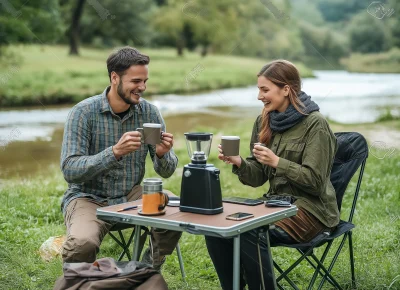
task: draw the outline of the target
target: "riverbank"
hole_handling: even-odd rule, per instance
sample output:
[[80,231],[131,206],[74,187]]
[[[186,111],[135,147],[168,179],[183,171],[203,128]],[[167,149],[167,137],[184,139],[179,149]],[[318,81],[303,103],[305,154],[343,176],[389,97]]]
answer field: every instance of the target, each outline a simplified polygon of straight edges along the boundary
[[353,54],[349,57],[341,60],[341,64],[345,67],[347,71],[351,72],[370,73],[400,73],[400,49],[396,48],[392,48],[392,49],[386,52],[366,54]]
[[[99,93],[109,84],[106,66],[106,60],[111,50],[87,48],[81,48],[81,57],[74,57],[68,56],[68,48],[64,46],[56,46],[23,45],[10,47],[10,50],[22,59],[21,63],[0,67],[0,107],[76,103],[85,98]],[[194,93],[208,90],[255,85],[257,73],[268,60],[262,59],[241,57],[229,55],[210,55],[204,58],[195,53],[188,52],[181,58],[176,56],[176,51],[172,49],[151,49],[145,48],[140,51],[149,55],[151,59],[148,87],[145,95]],[[296,63],[303,78],[313,77],[312,70],[300,63]]]
[[[60,209],[60,200],[67,185],[57,165],[29,178],[23,177],[9,181],[3,182],[0,191],[0,283],[4,289],[51,289],[57,277],[62,274],[62,261],[57,258],[48,263],[41,260],[37,250],[48,237],[66,234]],[[353,235],[356,276],[358,288],[367,290],[386,289],[398,289],[400,285],[396,275],[400,272],[400,259],[397,254],[399,242],[400,218],[398,214],[399,202],[398,195],[400,190],[399,169],[400,155],[396,152],[388,155],[383,148],[374,148],[368,159],[354,220],[356,227]],[[206,289],[215,290],[220,289],[215,271],[206,249],[203,237],[184,233],[180,243],[186,271],[188,284],[181,281],[177,257],[175,253],[168,257],[162,273],[166,280],[170,289]],[[255,198],[268,190],[268,184],[258,188],[252,188],[241,184],[231,172],[231,167],[216,159],[216,145],[221,135],[240,135],[242,139],[241,156],[247,156],[250,133],[254,119],[248,118],[225,125],[219,129],[209,126],[194,127],[193,130],[214,132],[214,139],[209,162],[215,164],[221,171],[221,183],[223,195],[245,196]],[[165,187],[174,192],[179,193],[183,165],[189,161],[183,137],[178,136],[174,147],[179,159],[178,168],[171,178],[165,180]],[[332,272],[344,289],[350,289],[350,275],[347,244]],[[298,257],[288,249],[273,248],[273,257],[285,268]],[[121,251],[107,235],[101,247],[99,257],[117,257]],[[300,289],[305,289],[312,270],[304,267],[298,267],[294,274]],[[343,201],[343,219],[351,206],[351,194],[357,185],[353,179]],[[333,131],[358,131],[354,125],[333,124]],[[146,177],[154,177],[154,171],[148,158]],[[388,128],[400,130],[391,122],[383,125]],[[315,254],[320,255],[322,251],[318,249]],[[333,256],[329,255],[328,260]]]

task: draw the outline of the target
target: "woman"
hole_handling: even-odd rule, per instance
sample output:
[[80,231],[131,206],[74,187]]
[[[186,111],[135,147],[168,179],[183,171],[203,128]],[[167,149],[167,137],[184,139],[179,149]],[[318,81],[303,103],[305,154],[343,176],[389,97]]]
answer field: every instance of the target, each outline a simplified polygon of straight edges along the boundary
[[[255,187],[261,186],[268,180],[271,188],[263,197],[284,196],[298,207],[298,215],[277,222],[274,229],[268,231],[271,245],[281,242],[288,243],[308,242],[323,231],[331,231],[339,222],[339,213],[336,201],[335,191],[330,181],[330,173],[337,147],[336,140],[325,118],[320,114],[318,105],[305,93],[301,91],[301,82],[298,70],[292,63],[284,60],[276,60],[264,66],[258,74],[258,83],[259,93],[258,98],[264,105],[263,111],[254,123],[250,147],[252,155],[245,160],[238,156],[224,157],[220,144],[218,158],[233,166],[232,170],[243,184]],[[261,240],[260,247],[264,281],[261,277],[257,246],[258,232],[254,230],[241,235],[241,288],[246,282],[250,290],[259,290],[262,284],[268,289],[274,289],[273,269],[269,262],[265,235]],[[233,289],[231,268],[223,265],[233,265],[233,240],[210,237],[206,237],[206,245],[219,277],[222,288],[226,290]]]

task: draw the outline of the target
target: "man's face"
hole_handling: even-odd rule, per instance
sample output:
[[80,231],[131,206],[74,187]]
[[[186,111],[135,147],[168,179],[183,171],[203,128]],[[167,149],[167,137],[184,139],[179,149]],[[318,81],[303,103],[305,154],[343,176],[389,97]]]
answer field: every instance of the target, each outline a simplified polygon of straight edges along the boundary
[[117,75],[119,79],[117,90],[119,96],[125,103],[130,105],[133,104],[138,104],[143,92],[146,90],[146,83],[148,79],[148,65],[133,65],[125,71],[125,74],[120,77]]

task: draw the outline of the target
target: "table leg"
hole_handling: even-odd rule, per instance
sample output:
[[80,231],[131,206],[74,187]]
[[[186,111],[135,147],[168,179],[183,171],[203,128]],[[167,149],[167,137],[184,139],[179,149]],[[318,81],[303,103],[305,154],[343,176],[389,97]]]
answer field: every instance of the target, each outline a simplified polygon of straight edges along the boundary
[[233,290],[239,290],[240,284],[240,235],[233,237],[234,241],[233,260]]
[[272,256],[270,244],[269,237],[269,232],[268,234],[269,227],[267,227],[266,234],[265,233],[266,238],[267,250],[266,248],[268,255],[269,259],[268,260],[269,265],[271,270],[272,268],[272,272],[271,274],[273,278],[274,284],[274,286],[272,290],[276,290],[277,288],[276,282],[276,278],[274,272],[274,268]]
[[134,261],[138,261],[139,257],[140,238],[141,226],[139,225],[135,225],[134,242],[134,246],[132,260]]

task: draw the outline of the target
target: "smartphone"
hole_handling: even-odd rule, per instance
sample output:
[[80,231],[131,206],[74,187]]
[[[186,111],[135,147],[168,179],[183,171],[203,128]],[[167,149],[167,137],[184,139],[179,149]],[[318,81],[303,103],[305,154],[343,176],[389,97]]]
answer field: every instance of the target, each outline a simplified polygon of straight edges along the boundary
[[239,204],[249,205],[252,206],[261,204],[264,202],[261,200],[253,199],[238,197],[226,197],[221,200],[224,202]]
[[243,220],[245,219],[254,217],[254,215],[249,213],[239,212],[231,214],[227,216],[226,215],[226,219],[233,220]]
[[272,200],[269,200],[265,202],[265,206],[270,207],[291,207],[291,203],[283,200],[276,200],[270,199]]

